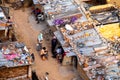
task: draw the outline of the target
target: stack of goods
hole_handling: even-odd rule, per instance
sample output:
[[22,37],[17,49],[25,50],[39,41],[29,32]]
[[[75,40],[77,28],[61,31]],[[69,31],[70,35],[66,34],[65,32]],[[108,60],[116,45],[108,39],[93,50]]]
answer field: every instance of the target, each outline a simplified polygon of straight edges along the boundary
[[94,22],[98,25],[103,24],[107,24],[112,23],[119,22],[118,16],[119,18],[118,12],[119,10],[115,8],[115,6],[111,4],[107,4],[105,5],[94,6],[89,8],[90,12],[90,16],[89,16],[93,21],[94,19]]
[[73,23],[77,20],[83,15],[81,14],[75,14],[71,16],[64,16],[66,17],[56,19],[53,21],[54,25],[59,25],[59,26],[63,24],[72,23]]
[[94,27],[92,23],[87,22],[79,23],[81,22],[76,22],[73,24],[66,24],[65,27],[60,28],[60,31],[65,34],[67,33],[69,35],[73,35],[77,33],[81,32],[85,30],[92,29]]
[[112,55],[115,55],[120,54],[120,41],[118,40],[113,41],[115,42],[109,41],[109,43],[108,43],[112,53],[114,54]]
[[[0,52],[1,57],[0,60],[0,66],[12,67],[16,66],[25,65],[33,64],[32,63],[31,57],[28,50],[24,44],[22,43],[12,43],[8,44],[3,45],[5,44],[3,44],[1,49]],[[3,63],[4,61],[4,65]]]
[[120,30],[119,23],[115,23],[113,24],[104,25],[104,26],[98,28],[98,30],[102,37],[108,40],[113,41],[115,40],[115,37],[120,37]]
[[97,13],[105,11],[108,11],[115,10],[115,6],[111,4],[104,4],[106,5],[94,6],[89,8],[90,12],[93,13]]
[[[119,78],[120,74],[119,75],[120,70],[119,66],[120,58],[119,52],[118,49],[119,51],[118,46],[119,48],[118,44],[116,43],[118,45],[113,45],[116,47],[111,51],[111,50],[113,47],[112,48],[107,44],[106,43],[102,44],[101,45],[101,40],[96,32],[96,30],[92,29],[88,29],[90,30],[85,30],[84,33],[83,31],[78,34],[71,35],[74,40],[73,39],[74,43],[76,41],[78,42],[79,41],[79,44],[77,45],[81,46],[79,48],[83,50],[83,48],[84,46],[87,53],[88,51],[87,52],[87,47],[90,47],[88,46],[92,46],[94,50],[94,52],[91,52],[90,55],[86,55],[84,52],[80,55],[83,55],[79,57],[80,59],[81,65],[82,63],[83,68],[87,74],[90,79],[92,80],[96,80],[99,79],[97,80],[101,79],[100,80],[104,79],[106,80],[113,79],[113,80],[117,78],[119,80],[120,76]],[[112,51],[115,51],[115,50],[117,46],[117,51],[115,52],[119,53],[115,55]],[[84,41],[87,40],[85,39],[89,40],[89,43],[82,42]],[[98,45],[99,46],[94,46],[94,45]],[[100,41],[95,40],[97,39]],[[81,44],[80,41],[81,41],[82,41]],[[83,32],[84,34],[82,34]],[[86,48],[85,46],[87,46]],[[116,32],[117,34],[117,31]],[[90,43],[92,44],[89,44]]]
[[98,22],[100,24],[105,24],[117,22],[119,21],[118,18],[117,13],[118,15],[118,11],[117,10],[115,11],[107,11],[99,13],[93,14],[91,16],[95,21],[93,22]]
[[[100,78],[101,77],[106,80],[111,80],[109,79],[115,80],[119,80],[120,78],[120,72],[119,74],[120,70],[119,64],[120,60],[120,56],[119,54],[115,55],[114,55],[109,51],[108,47],[98,47],[100,48],[96,48],[94,49],[96,53],[90,53],[95,55],[88,56],[84,56],[84,59],[82,61],[83,68],[87,74],[90,79],[92,80],[99,80],[99,79],[97,79],[99,75]],[[102,80],[101,78],[100,80],[101,80]]]

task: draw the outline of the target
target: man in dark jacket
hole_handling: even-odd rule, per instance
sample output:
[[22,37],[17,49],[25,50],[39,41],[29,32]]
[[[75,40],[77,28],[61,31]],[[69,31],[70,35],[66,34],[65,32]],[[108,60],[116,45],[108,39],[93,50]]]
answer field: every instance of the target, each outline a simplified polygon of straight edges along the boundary
[[54,58],[55,56],[55,49],[58,42],[56,37],[54,36],[51,41],[51,51],[53,55]]

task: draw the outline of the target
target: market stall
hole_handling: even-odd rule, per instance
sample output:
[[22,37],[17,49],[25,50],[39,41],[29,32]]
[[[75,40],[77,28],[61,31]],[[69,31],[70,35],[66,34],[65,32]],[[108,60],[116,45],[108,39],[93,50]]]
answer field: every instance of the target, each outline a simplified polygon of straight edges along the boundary
[[[65,65],[65,64],[68,65],[68,64],[72,64],[73,65],[73,67],[77,67],[77,65],[76,65],[78,61],[73,62],[73,61],[70,61],[73,60],[73,57],[75,59],[75,55],[77,57],[77,55],[76,52],[74,51],[75,48],[72,47],[72,45],[71,45],[73,43],[69,42],[69,40],[68,39],[70,39],[70,38],[68,38],[66,36],[64,36],[64,34],[61,31],[56,31],[56,32],[54,32],[55,35],[62,46],[65,52],[66,55],[64,56],[64,59],[63,59],[64,61],[63,61],[63,65]],[[80,64],[78,64],[78,68],[77,69],[81,77],[82,77],[83,80],[89,80],[85,72],[83,70]],[[69,37],[71,36],[68,33]],[[77,48],[76,48],[77,49]],[[77,59],[76,60],[77,60]],[[72,63],[71,62],[72,62]],[[75,65],[74,65],[75,64]]]
[[30,69],[32,64],[33,64],[31,55],[30,55],[29,51],[26,46],[22,43],[18,42],[12,42],[8,43],[1,43],[0,46],[0,73],[1,71],[0,75],[0,79],[6,79],[4,80],[9,79],[13,80],[16,79],[25,79],[31,76],[31,71]]
[[119,15],[118,15],[119,13],[118,9],[114,6],[116,5],[109,4],[104,5],[94,6],[89,8],[90,14],[89,13],[90,17],[91,18],[95,21],[93,22],[96,22],[96,24],[102,24],[103,25],[111,23],[115,23],[119,22]]
[[[83,37],[83,39],[86,35],[86,37],[89,36],[90,36],[90,34],[86,32],[83,31],[88,30],[94,28],[94,25],[93,24],[89,22],[85,22],[81,23],[80,22],[76,22],[72,24],[67,24],[64,26],[59,27],[59,29],[55,32],[54,33],[56,37],[57,37],[60,42],[60,43],[63,47],[67,47],[68,46],[69,48],[70,44],[69,43],[70,39],[71,39],[75,38],[73,36],[79,37],[78,38],[78,39]],[[96,34],[93,32],[94,35],[98,34],[96,32]],[[66,49],[65,50],[67,53]]]
[[[86,15],[88,19],[91,18],[90,22],[86,20],[82,21],[82,15],[78,18],[76,20],[75,16],[73,20],[75,22],[71,23],[70,24],[69,20],[72,20],[71,17],[68,19],[65,18],[65,21],[64,20],[63,18],[54,18],[57,16],[53,16],[52,18],[54,20],[50,23],[54,24],[52,23],[53,21],[56,26],[59,26],[56,32],[54,32],[55,35],[62,46],[68,57],[77,56],[78,64],[79,65],[77,69],[79,70],[81,76],[82,74],[82,78],[86,80],[111,80],[109,79],[115,80],[119,80],[120,78],[120,66],[119,68],[120,60],[120,33],[119,20],[118,9],[116,9],[114,5],[109,4],[103,5],[102,5],[89,8],[90,13],[87,15]],[[68,21],[63,25],[61,25],[66,21]],[[85,16],[84,19],[86,19]],[[87,76],[85,75],[86,73],[87,75]],[[66,17],[68,18],[67,15]],[[85,70],[85,74],[84,72]],[[97,26],[98,25],[100,26]]]
[[[63,66],[65,61],[66,62],[67,62],[68,65],[70,63],[71,65],[71,62],[73,62],[72,65],[73,63],[73,68],[75,63],[75,67],[77,63],[70,60],[74,60],[72,59],[75,58],[74,56],[78,57],[77,56],[77,55],[75,51],[74,52],[75,47],[74,49],[71,44],[72,44],[70,41],[73,36],[76,37],[78,36],[79,38],[80,36],[79,37],[80,33],[82,38],[83,36],[83,39],[86,35],[86,37],[89,36],[89,33],[86,34],[84,31],[84,30],[88,30],[93,28],[94,26],[93,27],[92,23],[85,22],[81,23],[80,22],[76,22],[73,24],[66,24],[66,26],[61,27],[58,31],[54,32],[55,35],[62,46],[66,54],[67,58],[66,60],[66,56],[63,62]],[[86,75],[82,69],[81,65],[78,64],[78,69],[77,67],[78,71],[78,73],[79,71],[81,76],[82,74],[82,78],[86,80],[88,80],[88,79]],[[72,32],[71,30],[72,27]],[[77,33],[77,36],[76,35]]]
[[64,1],[58,0],[59,1],[55,0],[57,1],[51,2],[51,4],[45,5],[44,8],[44,12],[47,17],[46,20],[49,26],[56,26],[57,25],[58,26],[63,25],[67,23],[72,23],[76,20],[80,18],[82,18],[84,19],[82,20],[87,20],[83,18],[83,16],[84,16],[81,11],[78,5],[72,0],[62,0]]
[[[90,80],[99,80],[99,78],[107,80],[111,79],[115,80],[119,80],[120,79],[119,75],[120,76],[119,72],[120,70],[119,66],[120,60],[120,48],[119,41],[120,41],[118,37],[119,37],[119,26],[115,27],[115,24],[112,25],[114,26],[106,25],[102,27],[101,28],[97,26],[97,28],[93,25],[87,22],[86,25],[83,26],[82,23],[70,24],[66,24],[65,27],[62,27],[61,26],[60,31],[56,31],[55,34],[58,39],[62,45],[64,50],[67,52],[67,56],[72,56],[76,55],[78,58],[79,68],[81,68],[81,65],[83,69],[86,73]],[[116,33],[117,39],[114,39],[114,42],[109,42],[112,38],[113,40],[113,35],[114,37]],[[118,24],[118,23],[116,24],[117,26]],[[109,35],[109,36],[107,35],[108,33]],[[110,28],[105,28],[108,27]],[[87,28],[86,26],[87,24]]]
[[3,42],[7,41],[11,39],[11,41],[15,41],[16,39],[13,40],[13,39],[14,34],[13,29],[12,25],[13,27],[12,23],[13,24],[12,22],[8,22],[8,20],[6,16],[9,16],[5,14],[8,14],[8,11],[6,9],[5,11],[3,7],[0,7],[0,41]]

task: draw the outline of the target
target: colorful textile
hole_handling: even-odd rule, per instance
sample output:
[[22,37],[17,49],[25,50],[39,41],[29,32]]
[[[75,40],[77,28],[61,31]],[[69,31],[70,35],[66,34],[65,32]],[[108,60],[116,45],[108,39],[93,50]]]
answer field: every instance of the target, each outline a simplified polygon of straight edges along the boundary
[[4,57],[8,60],[12,60],[17,57],[18,57],[18,54],[14,53],[12,54],[5,54]]

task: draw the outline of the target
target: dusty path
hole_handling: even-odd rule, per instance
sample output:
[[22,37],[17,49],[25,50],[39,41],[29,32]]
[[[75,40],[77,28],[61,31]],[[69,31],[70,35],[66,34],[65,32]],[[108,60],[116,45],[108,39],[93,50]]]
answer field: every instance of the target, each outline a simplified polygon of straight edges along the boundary
[[72,80],[73,76],[74,78],[74,73],[72,69],[70,67],[66,67],[59,65],[55,59],[51,58],[50,47],[50,42],[46,41],[45,40],[43,45],[46,46],[49,51],[49,60],[47,61],[42,61],[40,58],[39,54],[36,50],[36,39],[39,32],[39,30],[33,29],[33,26],[35,25],[31,25],[28,21],[29,16],[30,14],[29,9],[25,9],[27,10],[24,12],[23,12],[20,10],[18,10],[11,12],[11,16],[12,16],[15,22],[15,27],[14,27],[18,41],[20,41],[24,42],[27,46],[27,47],[31,48],[30,51],[31,53],[32,51],[35,55],[35,62],[33,66],[32,65],[32,69],[36,70],[37,73],[39,77],[43,75],[45,72],[49,72],[50,73],[49,77],[52,78],[49,80]]

